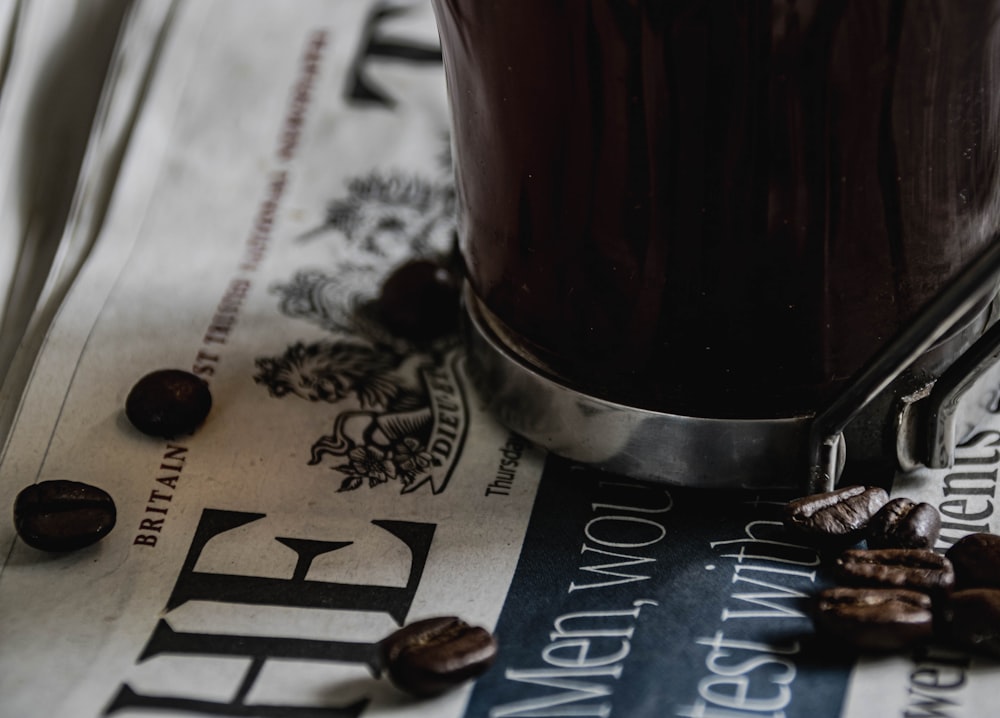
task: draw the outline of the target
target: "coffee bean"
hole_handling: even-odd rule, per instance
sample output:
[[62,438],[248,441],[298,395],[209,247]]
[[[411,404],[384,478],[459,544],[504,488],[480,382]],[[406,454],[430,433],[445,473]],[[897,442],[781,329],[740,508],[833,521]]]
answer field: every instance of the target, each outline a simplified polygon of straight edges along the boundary
[[954,587],[955,578],[951,563],[948,559],[928,549],[879,549],[865,550],[856,549],[845,551],[834,563],[834,574],[839,581],[850,586],[865,586],[891,588],[902,588],[919,591],[935,596],[944,595]]
[[945,555],[952,562],[956,576],[956,587],[960,589],[973,588],[1000,588],[1000,536],[986,533],[972,533],[961,538],[949,548]]
[[889,501],[873,516],[869,524],[867,538],[868,547],[873,549],[888,548],[908,548],[931,549],[940,535],[941,517],[936,507],[927,503],[917,503],[907,498],[900,497]]
[[211,409],[212,399],[207,383],[196,375],[182,370],[166,369],[153,372],[141,378],[130,391],[125,404],[125,413],[130,421],[139,431],[152,436],[168,438],[191,433],[202,424]]
[[395,632],[382,641],[380,646],[382,662],[392,682],[399,688],[415,696],[428,697],[440,694],[472,678],[479,676],[489,668],[495,658],[497,647],[494,637],[484,628],[471,626],[457,617],[438,617],[418,621]]
[[378,311],[381,321],[392,332],[401,337],[416,341],[426,341],[456,331],[458,325],[459,303],[459,285],[450,272],[438,263],[428,260],[410,260],[391,273],[383,283],[378,301]]
[[849,486],[835,491],[811,495],[791,501],[785,506],[785,523],[788,528],[801,534],[821,547],[850,545],[860,540],[870,519],[889,500],[886,491],[877,487]]
[[16,497],[13,510],[15,528],[26,544],[43,551],[60,552],[82,548],[97,542],[111,531],[116,521],[116,507],[110,495],[100,488],[79,482],[64,480],[53,480],[38,483],[22,490]]
[[910,648],[931,638],[933,631],[932,603],[930,597],[920,592],[903,589],[837,587],[824,590],[819,594],[813,618],[818,632],[838,642],[860,650],[884,652]]
[[1000,589],[984,588],[976,588],[956,592],[951,595],[942,613],[941,632],[945,637],[965,647],[984,653],[1000,657]]

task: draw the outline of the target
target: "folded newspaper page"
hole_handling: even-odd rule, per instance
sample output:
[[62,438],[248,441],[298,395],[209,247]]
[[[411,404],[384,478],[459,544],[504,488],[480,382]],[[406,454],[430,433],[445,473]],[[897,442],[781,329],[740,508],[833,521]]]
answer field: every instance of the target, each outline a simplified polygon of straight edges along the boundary
[[77,180],[121,21],[130,0],[0,0],[0,195],[0,332],[0,382],[31,318],[52,265],[61,248],[60,241],[77,185]]
[[[449,165],[449,118],[434,18],[426,0],[260,2],[184,0],[173,3],[163,41],[98,238],[38,351],[0,463],[0,498],[8,507],[23,487],[53,478],[82,481],[105,489],[117,503],[117,526],[104,540],[74,553],[46,554],[23,544],[8,522],[0,522],[0,714],[23,716],[245,716],[412,717],[619,716],[871,718],[925,716],[981,718],[992,713],[999,663],[935,645],[909,655],[858,658],[816,639],[806,610],[811,595],[830,582],[815,551],[787,534],[777,517],[784,497],[698,492],[637,483],[546,456],[492,419],[470,385],[458,336],[418,344],[394,336],[368,310],[385,275],[411,257],[439,257],[451,251],[455,200]],[[437,698],[416,701],[381,676],[376,644],[401,625],[451,614],[496,633],[499,657],[487,674]],[[935,503],[946,517],[941,547],[968,532],[1000,529],[994,513],[1000,418],[960,446],[955,469],[909,476],[896,492]],[[122,413],[134,382],[153,369],[187,369],[209,382],[214,406],[195,434],[165,441],[139,434]]]
[[[75,185],[70,166],[63,167],[69,202],[64,224],[47,228],[44,239],[32,230],[31,214],[23,208],[33,206],[19,181],[19,162],[4,164],[0,185],[7,179],[9,192],[2,193],[2,225],[13,259],[8,279],[16,275],[22,280],[9,286],[7,311],[0,327],[0,435],[7,436],[20,396],[53,317],[96,240],[105,217],[116,178],[164,36],[169,30],[174,2],[155,1],[130,4],[121,19],[123,28],[107,66],[89,66],[85,71],[107,79],[93,115],[81,108],[75,120],[83,131],[90,128]],[[0,117],[0,147],[15,148],[3,156],[14,159],[39,153],[38,148],[25,148],[28,140],[45,145],[46,136],[25,134],[24,121],[8,104],[8,113]],[[25,26],[49,33],[62,25],[51,20],[65,15],[66,4],[61,0],[35,0],[27,6]],[[47,53],[63,39],[63,34],[45,43],[32,42],[33,54],[21,67],[43,66]],[[72,16],[62,32],[65,36],[91,38],[93,18],[89,24]],[[21,253],[19,242],[50,243],[43,260],[39,253]],[[105,0],[87,6],[91,12],[123,5],[119,0]],[[22,77],[19,83],[34,92],[33,83]],[[62,158],[56,154],[50,160],[62,167]],[[112,47],[113,33],[104,49]],[[44,193],[45,182],[37,188]]]

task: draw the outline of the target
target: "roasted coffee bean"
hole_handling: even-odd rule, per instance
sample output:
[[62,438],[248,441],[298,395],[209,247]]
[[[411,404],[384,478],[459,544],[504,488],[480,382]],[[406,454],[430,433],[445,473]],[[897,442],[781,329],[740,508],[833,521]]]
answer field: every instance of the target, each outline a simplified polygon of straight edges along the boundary
[[382,322],[394,335],[415,341],[426,341],[456,331],[458,325],[459,305],[459,286],[450,272],[441,265],[429,260],[410,260],[391,273],[383,283],[377,304],[379,316]]
[[846,551],[837,558],[834,567],[835,576],[842,583],[852,586],[865,586],[891,588],[903,588],[924,592],[934,596],[944,595],[954,587],[955,578],[951,563],[948,559],[928,549],[884,549],[862,550],[856,549]]
[[910,499],[901,497],[889,501],[874,515],[869,523],[867,538],[868,547],[873,549],[890,548],[905,549],[909,548],[932,549],[940,534],[941,517],[936,507],[927,503],[916,503]]
[[1000,656],[1000,589],[984,588],[974,588],[955,592],[950,597],[942,613],[941,632],[945,637],[968,648],[995,656]]
[[946,553],[947,558],[952,562],[956,576],[956,585],[957,589],[976,588],[1000,588],[1000,536],[986,533],[973,533],[965,536],[952,545]]
[[395,632],[382,641],[380,645],[382,664],[395,686],[415,696],[428,697],[440,694],[484,673],[491,665],[496,655],[497,645],[493,635],[483,628],[471,626],[457,617],[438,617],[418,621]]
[[15,528],[24,542],[33,547],[44,551],[61,552],[83,548],[98,541],[111,531],[116,521],[116,507],[110,495],[100,488],[80,482],[61,480],[39,482],[22,490],[16,497],[13,510]]
[[886,491],[877,487],[849,486],[835,491],[811,495],[791,501],[785,506],[785,523],[788,528],[801,534],[809,540],[821,547],[850,545],[860,540],[871,518],[889,499]]
[[196,375],[182,370],[166,369],[152,372],[139,380],[131,390],[127,398],[125,408],[126,416],[139,431],[152,436],[168,438],[191,433],[202,424],[211,409],[212,399],[207,383]]
[[837,587],[824,590],[819,594],[813,618],[817,631],[840,643],[865,651],[894,651],[908,648],[928,640],[933,634],[932,599],[924,593],[903,589]]

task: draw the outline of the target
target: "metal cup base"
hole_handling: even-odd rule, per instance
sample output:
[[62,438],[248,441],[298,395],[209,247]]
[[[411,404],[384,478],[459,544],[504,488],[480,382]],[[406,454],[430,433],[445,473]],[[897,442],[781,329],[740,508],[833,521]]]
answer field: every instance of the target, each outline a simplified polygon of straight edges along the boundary
[[476,388],[492,412],[509,428],[557,455],[607,471],[643,480],[703,488],[799,488],[808,469],[807,444],[812,415],[773,419],[721,419],[679,415],[626,406],[567,387],[513,349],[514,342],[502,338],[503,328],[466,286],[464,296],[469,371]]
[[466,285],[463,296],[469,375],[488,408],[507,427],[552,453],[605,471],[642,480],[707,489],[792,489],[804,494],[834,488],[845,466],[847,436],[851,443],[852,465],[869,467],[863,483],[880,483],[870,475],[872,468],[883,473],[882,482],[890,483],[895,470],[947,465],[958,431],[970,431],[984,414],[982,393],[993,382],[1000,382],[1000,330],[996,322],[996,279],[1000,266],[1000,243],[996,243],[927,308],[926,312],[863,368],[854,384],[830,406],[814,414],[762,419],[726,419],[681,415],[623,405],[569,387],[527,353]]

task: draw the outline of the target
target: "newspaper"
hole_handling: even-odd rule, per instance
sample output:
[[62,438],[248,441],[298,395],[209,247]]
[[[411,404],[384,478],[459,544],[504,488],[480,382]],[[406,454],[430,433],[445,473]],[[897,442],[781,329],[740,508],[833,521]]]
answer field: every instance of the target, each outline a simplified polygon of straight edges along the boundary
[[0,3],[0,125],[0,233],[4,240],[0,243],[0,382],[31,318],[51,268],[60,252],[60,241],[77,185],[77,175],[89,143],[91,121],[94,117],[121,22],[130,0],[10,0]]
[[[67,16],[64,0],[32,0],[16,42],[27,47],[18,80],[21,92],[5,106],[0,121],[0,145],[9,161],[1,167],[0,185],[8,181],[6,193],[1,187],[3,233],[13,261],[4,277],[9,281],[6,311],[0,306],[0,436],[7,436],[22,391],[54,315],[97,239],[128,141],[173,10],[173,2],[146,2],[130,4],[123,16],[116,13],[124,7],[120,0],[100,0],[77,9],[84,16]],[[24,132],[30,118],[31,98],[38,94],[39,70],[54,47],[62,47],[66,37],[74,37],[69,47],[79,47],[83,39],[92,46],[94,24],[109,22],[97,37],[104,39],[100,50],[110,50],[120,20],[123,31],[107,63],[89,62],[67,71],[67,59],[57,63],[71,83],[78,74],[107,77],[99,101],[96,95],[66,101],[78,125],[73,135],[86,139],[75,184],[70,167],[61,152],[44,153],[25,140],[47,144],[46,134]],[[39,209],[18,176],[29,161],[55,165],[41,175],[59,175],[66,215],[61,226],[52,219],[39,225],[32,218]],[[39,181],[33,192],[46,195],[61,191]],[[22,245],[45,245],[44,251],[22,251]],[[86,86],[96,88],[101,84],[91,79]]]
[[[7,522],[0,525],[0,714],[23,716],[491,716],[685,716],[689,718],[938,716],[980,718],[991,714],[1000,664],[937,645],[910,655],[857,659],[817,641],[805,610],[811,595],[831,581],[814,551],[787,535],[777,518],[783,495],[719,494],[640,484],[547,456],[495,422],[469,384],[459,337],[417,345],[392,336],[366,311],[385,275],[406,258],[444,255],[451,249],[455,200],[449,165],[449,118],[434,18],[427,0],[301,1],[294,4],[237,0],[142,1],[161,12],[162,40],[97,237],[39,346],[0,461],[0,498],[9,506],[19,489],[34,482],[65,477],[98,485],[116,498],[119,524],[102,542],[73,554],[49,556],[23,545]],[[417,702],[379,675],[375,643],[400,625],[434,615],[456,615],[496,632],[498,661],[485,676],[439,698]],[[946,516],[942,547],[966,532],[999,529],[994,513],[1000,417],[961,446],[954,470],[921,472],[899,480],[894,492],[934,502]],[[145,372],[166,367],[186,368],[209,381],[215,404],[207,421],[193,436],[161,441],[138,434],[121,413],[128,390]]]

